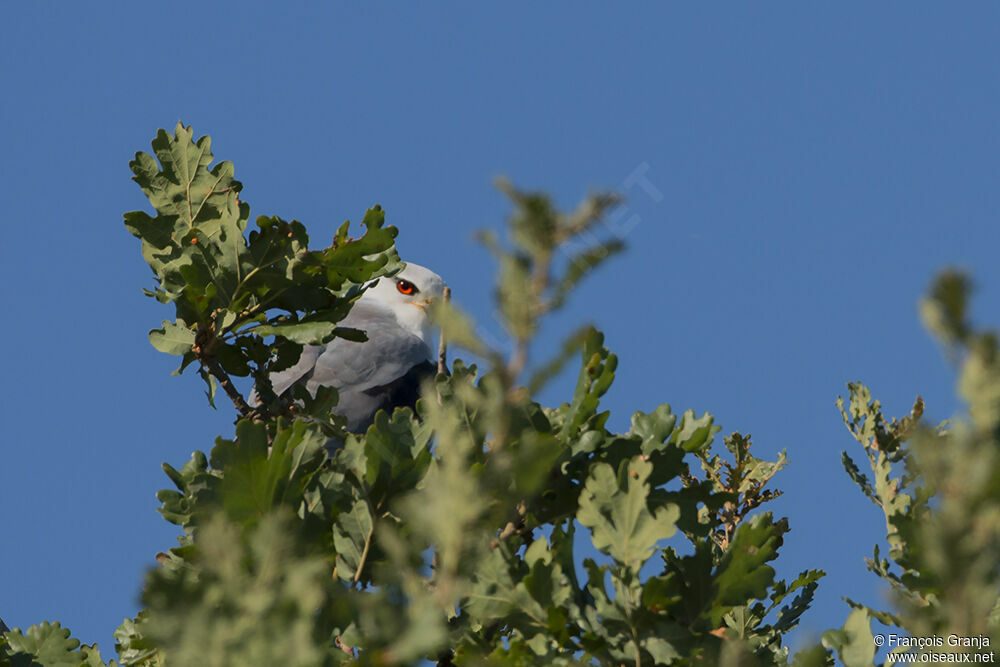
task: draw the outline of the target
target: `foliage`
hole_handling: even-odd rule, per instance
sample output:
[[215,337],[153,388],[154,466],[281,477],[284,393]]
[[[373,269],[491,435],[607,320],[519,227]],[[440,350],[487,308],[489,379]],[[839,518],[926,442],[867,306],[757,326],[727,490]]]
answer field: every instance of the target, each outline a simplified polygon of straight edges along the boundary
[[969,282],[964,275],[949,270],[938,278],[920,308],[926,324],[942,343],[949,356],[960,364],[958,390],[969,411],[946,424],[930,426],[921,421],[925,405],[918,395],[909,417],[887,421],[878,402],[863,384],[849,384],[850,401],[837,400],[846,425],[862,446],[871,469],[871,480],[845,451],[843,458],[846,471],[869,499],[885,513],[889,558],[884,558],[876,545],[872,559],[866,559],[867,568],[886,582],[892,593],[893,611],[880,611],[848,599],[854,609],[843,629],[824,634],[824,643],[836,649],[846,665],[871,664],[873,655],[870,622],[872,618],[890,627],[890,632],[912,637],[942,637],[943,646],[915,647],[912,652],[951,653],[954,659],[990,652],[981,646],[949,645],[944,637],[977,638],[995,647],[1000,639],[1000,483],[1000,362],[995,331],[977,331],[967,317]]
[[[213,158],[209,136],[194,142],[192,130],[178,123],[173,137],[161,129],[151,144],[156,158],[140,151],[130,165],[135,179],[157,212],[155,218],[139,210],[125,214],[125,227],[142,241],[142,252],[157,281],[156,289],[144,291],[161,302],[175,305],[176,319],[150,332],[150,341],[159,351],[182,356],[181,372],[196,359],[208,387],[209,400],[213,402],[218,380],[233,399],[237,396],[227,377],[251,375],[266,401],[273,404],[268,375],[293,364],[305,342],[327,342],[337,336],[356,338],[358,333],[336,327],[369,280],[402,268],[393,245],[396,229],[384,226],[384,213],[377,205],[364,215],[365,234],[356,240],[348,237],[349,221],[338,229],[330,246],[323,250],[308,250],[309,238],[302,223],[262,216],[256,220],[257,229],[245,236],[250,207],[238,197],[243,185],[234,179],[233,165],[225,161],[208,170]],[[325,411],[309,403],[306,412],[318,417]],[[248,405],[236,403],[243,415],[249,414]],[[261,338],[274,335],[274,342],[268,346]]]
[[[303,344],[364,335],[336,326],[371,279],[401,268],[380,208],[367,211],[362,237],[350,239],[346,222],[325,250],[310,250],[304,225],[264,216],[247,236],[248,209],[230,163],[211,164],[210,140],[179,124],[172,136],[161,130],[152,144],[156,158],[139,152],[131,168],[157,214],[127,213],[125,226],[139,238],[157,285],[146,293],[175,308],[175,318],[149,334],[155,348],[181,357],[181,371],[196,361],[214,402],[215,386],[222,386],[239,414],[234,439],[217,438],[210,453],[196,452],[180,469],[163,464],[174,489],[158,493],[163,517],[183,530],[180,541],[147,576],[139,617],[125,621],[115,635],[121,665],[254,665],[413,664],[427,658],[440,664],[788,664],[785,636],[808,608],[822,571],[806,570],[790,582],[778,580],[772,565],[790,527],[759,507],[780,493],[767,486],[787,460],[763,461],[752,454],[750,437],[736,432],[724,439],[726,454],[712,451],[718,428],[710,414],[674,413],[669,405],[633,414],[627,432],[614,433],[600,402],[613,380],[617,361],[594,328],[581,326],[556,357],[531,364],[531,345],[544,316],[564,304],[579,281],[622,247],[618,239],[601,240],[572,255],[568,243],[600,236],[602,215],[619,201],[613,195],[594,195],[569,214],[556,210],[545,196],[500,183],[514,205],[508,237],[482,236],[500,265],[496,301],[510,340],[510,354],[481,342],[470,317],[451,304],[440,304],[434,314],[447,340],[479,356],[485,369],[457,360],[425,388],[417,409],[380,413],[365,434],[345,433],[330,412],[337,394],[274,396],[266,376],[295,362]],[[77,647],[59,627],[43,625],[7,634],[6,664],[102,664],[94,649]],[[575,391],[561,406],[543,407],[531,396],[577,354],[581,361]],[[260,403],[242,396],[230,377],[251,375]],[[828,654],[813,650],[796,657],[797,664],[824,664]],[[344,444],[331,455],[323,445],[334,435]],[[600,557],[581,559],[581,546],[589,542]]]
[[[53,623],[45,622],[32,626],[24,634],[17,628],[0,637],[0,664],[9,665],[13,667],[27,667],[35,665],[42,665],[54,667],[74,667],[104,665],[96,646],[81,645],[80,641],[70,636],[70,631],[57,622]],[[113,659],[109,665],[117,665]]]

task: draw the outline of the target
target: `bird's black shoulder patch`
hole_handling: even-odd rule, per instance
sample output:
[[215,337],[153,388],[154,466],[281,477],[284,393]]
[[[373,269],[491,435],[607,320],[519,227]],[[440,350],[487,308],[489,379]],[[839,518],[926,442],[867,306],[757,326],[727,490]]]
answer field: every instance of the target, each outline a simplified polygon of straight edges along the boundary
[[429,361],[425,361],[413,367],[405,374],[389,383],[367,389],[364,393],[375,398],[379,399],[379,408],[391,410],[397,407],[407,407],[414,408],[417,400],[420,396],[420,386],[425,378],[432,378],[436,374],[437,368],[435,364]]

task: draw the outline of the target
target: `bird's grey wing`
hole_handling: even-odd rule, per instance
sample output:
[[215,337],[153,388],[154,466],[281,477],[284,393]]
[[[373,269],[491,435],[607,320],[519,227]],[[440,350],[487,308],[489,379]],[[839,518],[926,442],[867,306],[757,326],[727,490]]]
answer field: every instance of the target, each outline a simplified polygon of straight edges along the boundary
[[[274,392],[279,396],[294,384],[302,380],[308,381],[313,375],[317,359],[330,348],[333,355],[339,355],[338,343],[343,343],[345,339],[335,339],[326,345],[304,345],[298,361],[294,366],[269,376]],[[360,328],[358,324],[372,319],[368,312],[372,308],[367,308],[361,303],[355,303],[348,315],[340,324],[345,327]],[[336,386],[335,383],[320,382],[325,386]],[[311,388],[311,392],[315,393],[315,389]]]
[[280,394],[296,383],[303,383],[313,396],[321,385],[338,388],[339,400],[335,412],[346,417],[348,430],[359,432],[366,429],[377,409],[394,405],[414,404],[420,378],[412,374],[417,368],[421,371],[430,366],[431,350],[421,339],[401,327],[392,313],[381,307],[359,302],[355,304],[350,313],[340,324],[365,331],[368,341],[360,342],[337,338],[322,346],[305,346],[296,366],[270,376],[275,393]]
[[378,410],[383,409],[389,412],[398,407],[407,407],[414,408],[417,400],[420,396],[420,386],[425,378],[434,376],[437,364],[425,360],[407,370],[403,375],[384,385],[377,385],[361,391],[345,388],[341,390],[338,404],[334,411],[347,418],[347,430],[357,433],[364,432],[371,425]]
[[298,361],[295,365],[283,371],[273,373],[269,376],[274,392],[279,396],[295,383],[310,374],[318,358],[323,350],[323,346],[307,345],[303,347]]
[[362,392],[373,387],[386,385],[406,374],[411,368],[431,358],[431,351],[422,340],[400,327],[393,315],[381,308],[358,303],[341,325],[365,330],[368,340],[362,343],[338,338],[327,344],[315,360],[312,371],[307,380],[307,386],[312,393],[319,386],[334,386],[341,390]]

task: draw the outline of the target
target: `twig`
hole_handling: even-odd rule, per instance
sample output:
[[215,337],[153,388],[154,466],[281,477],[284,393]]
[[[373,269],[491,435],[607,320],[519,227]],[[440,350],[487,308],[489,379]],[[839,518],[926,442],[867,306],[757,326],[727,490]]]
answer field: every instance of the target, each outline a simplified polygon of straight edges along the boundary
[[362,553],[356,570],[353,579],[353,583],[356,584],[360,581],[361,576],[370,548],[374,531],[374,524],[373,524],[366,537],[364,548]]
[[529,529],[526,523],[527,506],[525,501],[520,501],[516,507],[519,518],[516,522],[510,520],[491,542],[491,549],[495,549],[503,542],[513,535],[518,535],[523,541],[526,546],[530,546],[533,541],[533,531]]
[[527,362],[527,341],[519,338],[516,342],[514,351],[508,363],[508,374],[511,380],[511,383],[516,382],[516,378],[519,376]]
[[233,384],[227,373],[222,368],[218,361],[214,358],[210,357],[207,358],[199,357],[202,364],[212,376],[216,378],[220,385],[243,417],[251,416],[254,411]]
[[342,651],[353,658],[355,655],[352,647],[348,645],[342,640],[340,636],[336,636],[334,641],[336,646]]
[[[448,373],[447,360],[447,342],[442,331],[440,335],[437,362],[437,374]],[[445,285],[443,292],[443,302],[450,302],[451,294],[451,289]]]
[[254,411],[233,384],[231,380],[212,353],[217,340],[209,330],[199,327],[192,349],[201,364],[218,382],[243,417],[251,416]]

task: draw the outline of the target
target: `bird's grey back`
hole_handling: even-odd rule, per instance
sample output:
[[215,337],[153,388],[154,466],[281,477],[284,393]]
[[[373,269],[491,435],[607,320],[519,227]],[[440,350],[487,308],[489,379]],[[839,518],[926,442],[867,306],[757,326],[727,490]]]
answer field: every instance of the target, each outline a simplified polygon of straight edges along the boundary
[[400,326],[392,313],[382,307],[358,301],[340,325],[365,330],[368,340],[364,343],[338,338],[323,346],[304,346],[300,359],[293,367],[271,375],[272,388],[279,395],[296,383],[302,382],[313,396],[320,385],[338,388],[339,400],[335,412],[346,417],[348,431],[359,432],[366,429],[379,409],[412,402],[399,403],[404,398],[415,397],[422,377],[433,373],[432,352],[425,342]]

